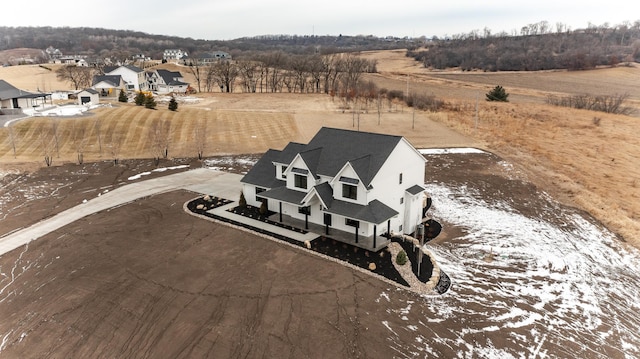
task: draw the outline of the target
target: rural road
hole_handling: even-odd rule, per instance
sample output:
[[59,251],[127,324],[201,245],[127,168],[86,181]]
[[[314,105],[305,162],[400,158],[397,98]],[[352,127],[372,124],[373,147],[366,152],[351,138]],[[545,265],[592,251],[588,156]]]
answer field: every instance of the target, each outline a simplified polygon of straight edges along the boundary
[[165,192],[182,189],[204,194],[209,194],[233,200],[239,197],[241,186],[239,182],[241,175],[201,168],[125,185],[87,201],[28,227],[19,230],[0,238],[0,256],[77,220],[89,215],[134,201],[141,198]]

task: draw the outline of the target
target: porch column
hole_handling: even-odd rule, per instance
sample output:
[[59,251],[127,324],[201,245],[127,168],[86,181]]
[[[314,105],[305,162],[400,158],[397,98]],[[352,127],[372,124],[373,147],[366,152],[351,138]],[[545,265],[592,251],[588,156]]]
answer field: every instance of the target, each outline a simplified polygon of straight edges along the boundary
[[358,241],[358,231],[359,227],[357,226],[353,227],[355,228],[355,242],[357,245]]
[[279,202],[279,221],[281,224],[283,220],[282,215],[282,202]]
[[307,230],[309,229],[308,224],[308,216],[309,216],[307,212],[305,212],[305,229]]
[[374,224],[373,231],[373,248],[375,251],[376,245],[377,229],[377,225]]
[[390,220],[388,220],[387,223],[387,235],[389,236],[389,240],[391,236],[390,227]]

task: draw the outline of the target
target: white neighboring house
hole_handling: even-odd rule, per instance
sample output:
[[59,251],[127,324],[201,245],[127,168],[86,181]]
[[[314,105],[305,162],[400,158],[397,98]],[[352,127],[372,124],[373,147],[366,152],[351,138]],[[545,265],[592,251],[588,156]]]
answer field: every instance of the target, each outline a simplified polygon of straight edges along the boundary
[[404,137],[329,128],[322,128],[307,145],[291,142],[282,151],[270,149],[241,180],[243,193],[248,205],[259,206],[264,199],[270,211],[323,226],[353,233],[355,237],[372,237],[389,232],[412,233],[423,219],[425,159]]
[[84,105],[86,104],[95,105],[99,104],[99,93],[96,89],[89,88],[82,91],[77,94],[78,102],[79,105]]
[[157,76],[154,76],[153,78],[155,82],[155,91],[162,94],[171,93],[179,93],[183,94],[186,93],[190,83],[185,83],[183,77],[179,71],[173,71],[162,69],[155,70]]
[[101,97],[116,97],[119,95],[120,91],[125,89],[125,83],[121,75],[98,75],[93,77],[93,82],[91,88],[92,88],[98,91]]
[[0,80],[0,112],[11,112],[13,111],[1,111],[4,110],[17,109],[13,112],[21,112],[20,110],[34,110],[38,108],[44,109],[47,102],[48,97],[51,103],[51,94],[45,93],[33,93],[18,89],[4,80]]
[[105,75],[120,75],[123,79],[126,84],[127,91],[145,91],[149,90],[148,85],[146,80],[146,76],[145,71],[140,68],[136,66],[130,65],[123,65],[125,66],[109,67],[105,67]]
[[188,57],[188,53],[185,51],[178,49],[165,49],[163,55],[163,60],[165,60],[171,62],[176,62],[183,59]]

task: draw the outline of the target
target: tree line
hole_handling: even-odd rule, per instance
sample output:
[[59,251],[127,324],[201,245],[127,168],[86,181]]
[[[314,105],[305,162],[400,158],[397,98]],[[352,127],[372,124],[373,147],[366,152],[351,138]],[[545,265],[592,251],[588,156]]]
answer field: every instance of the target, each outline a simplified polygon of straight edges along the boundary
[[509,34],[505,32],[494,34],[486,27],[482,32],[478,30],[441,39],[436,38],[426,49],[409,51],[407,55],[423,63],[425,67],[436,69],[459,68],[465,71],[475,70],[492,71],[532,71],[554,69],[583,70],[600,66],[636,62],[640,61],[640,20],[633,23],[628,22],[613,26],[605,24],[599,26],[591,24],[587,29],[571,30],[564,24],[558,23],[553,26],[545,21],[523,26],[519,33]]

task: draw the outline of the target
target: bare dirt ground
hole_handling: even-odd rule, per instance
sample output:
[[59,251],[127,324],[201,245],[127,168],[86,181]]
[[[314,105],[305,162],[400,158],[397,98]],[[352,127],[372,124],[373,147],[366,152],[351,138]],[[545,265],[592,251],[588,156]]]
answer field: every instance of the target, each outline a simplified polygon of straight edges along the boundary
[[[633,272],[618,273],[618,265],[608,269],[624,284],[619,291],[600,284],[594,286],[595,293],[574,278],[576,270],[584,280],[593,280],[585,269],[570,262],[565,270],[544,275],[548,256],[542,252],[542,268],[529,256],[505,251],[509,248],[521,251],[520,238],[495,238],[485,230],[477,244],[468,234],[478,233],[467,219],[459,224],[440,213],[448,208],[447,198],[471,201],[482,199],[485,207],[495,206],[513,212],[575,232],[571,219],[558,213],[571,210],[554,206],[526,177],[493,154],[428,156],[430,175],[428,183],[434,194],[440,185],[469,190],[472,194],[435,196],[436,216],[446,225],[441,235],[431,246],[446,269],[453,272],[454,286],[445,297],[421,297],[385,284],[376,278],[251,234],[187,215],[181,205],[199,194],[181,191],[154,196],[84,218],[0,258],[0,313],[4,319],[0,324],[0,354],[9,357],[340,357],[453,357],[457,355],[501,358],[543,354],[553,357],[623,357],[622,342],[635,349],[637,338],[631,335],[636,321],[628,315],[624,298],[636,296],[638,279]],[[97,192],[137,180],[135,174],[155,168],[153,161],[135,160],[116,166],[106,161],[81,166],[73,164],[36,171],[25,177],[5,178],[0,192],[9,215],[0,223],[17,228],[31,224],[36,219],[78,203]],[[213,163],[226,163],[228,171],[246,171],[245,157],[211,159]],[[597,302],[575,303],[576,287],[583,298],[597,297]],[[457,209],[461,216],[470,219],[477,209],[469,208],[470,213]],[[594,265],[600,281],[610,278]],[[162,162],[161,166],[174,166],[185,162]],[[489,254],[488,241],[497,241]],[[39,193],[28,192],[38,184]],[[497,219],[497,228],[506,225]],[[555,235],[550,240],[563,241]]]

